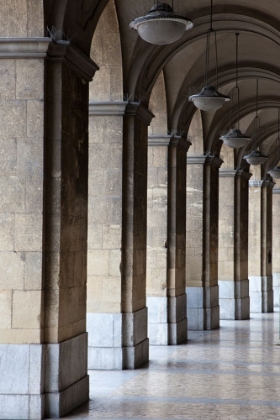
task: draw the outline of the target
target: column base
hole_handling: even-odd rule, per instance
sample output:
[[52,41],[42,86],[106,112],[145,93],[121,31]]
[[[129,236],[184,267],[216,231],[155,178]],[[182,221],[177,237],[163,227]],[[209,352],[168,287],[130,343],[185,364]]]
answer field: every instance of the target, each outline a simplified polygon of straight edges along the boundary
[[150,344],[153,345],[174,345],[181,344],[187,341],[187,330],[186,307],[186,296],[185,294],[178,297],[147,297],[149,321],[148,327]]
[[274,301],[274,307],[279,307],[280,305],[279,303],[280,299],[280,273],[273,273],[273,283]]
[[274,299],[273,294],[273,276],[249,276],[250,301],[251,303],[251,312],[262,313],[268,313],[273,312],[273,303]]
[[0,419],[29,419],[58,418],[63,416],[89,399],[89,378],[87,374],[87,334],[83,334],[59,344],[33,345],[0,345]]
[[89,369],[116,370],[131,369],[135,369],[149,361],[149,341],[147,337],[147,307],[135,313],[118,314],[102,313],[87,313],[87,325],[89,337],[88,358],[88,363]]
[[250,318],[250,308],[249,285],[249,279],[239,281],[235,281],[219,280],[219,292],[220,314],[220,319],[227,320],[245,320]]
[[196,331],[207,330],[211,330],[219,328],[220,324],[219,289],[218,285],[210,287],[186,287],[187,299],[187,307],[188,329]]

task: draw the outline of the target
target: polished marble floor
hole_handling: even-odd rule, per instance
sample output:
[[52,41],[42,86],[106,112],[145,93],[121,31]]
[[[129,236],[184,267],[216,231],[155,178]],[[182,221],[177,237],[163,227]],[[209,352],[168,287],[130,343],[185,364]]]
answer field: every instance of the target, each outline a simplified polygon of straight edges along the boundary
[[251,321],[222,321],[220,330],[205,332],[190,332],[188,345],[164,347],[151,347],[149,365],[135,371],[90,371],[91,401],[64,418],[71,419],[168,419],[216,419],[231,420],[245,419],[262,420],[280,419],[280,348],[277,344],[279,337],[279,313],[272,314],[251,314]]

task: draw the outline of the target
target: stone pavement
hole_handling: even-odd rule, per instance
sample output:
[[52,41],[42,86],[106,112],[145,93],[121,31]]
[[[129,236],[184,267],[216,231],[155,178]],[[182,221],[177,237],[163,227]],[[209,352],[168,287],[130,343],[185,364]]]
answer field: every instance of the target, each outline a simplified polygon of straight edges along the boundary
[[134,371],[90,371],[91,401],[64,418],[73,420],[84,419],[151,419],[221,419],[225,420],[258,419],[280,419],[280,348],[276,344],[279,339],[279,313],[273,314],[251,314],[251,319],[247,321],[221,321],[221,329],[212,331],[190,332],[188,345],[151,347],[149,365]]

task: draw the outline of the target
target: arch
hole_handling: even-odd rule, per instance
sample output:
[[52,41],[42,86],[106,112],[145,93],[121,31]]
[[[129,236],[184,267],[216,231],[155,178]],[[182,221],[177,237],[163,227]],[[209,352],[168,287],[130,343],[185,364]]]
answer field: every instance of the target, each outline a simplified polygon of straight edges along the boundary
[[157,80],[152,91],[150,99],[149,108],[155,116],[152,121],[149,127],[149,135],[166,135],[168,131],[167,104],[166,90],[165,85],[164,74],[162,71],[159,75]]
[[189,154],[194,155],[203,155],[205,149],[204,147],[204,143],[203,122],[201,112],[200,110],[196,110],[196,111],[193,116],[189,127],[188,134],[188,139],[191,143],[192,144],[189,150]]
[[110,0],[106,6],[100,18],[93,36],[90,55],[94,62],[99,66],[99,70],[96,74],[92,83],[90,83],[90,90],[89,94],[90,100],[95,102],[104,101],[123,101],[123,79],[122,58],[121,43],[118,20],[115,4],[114,0]]

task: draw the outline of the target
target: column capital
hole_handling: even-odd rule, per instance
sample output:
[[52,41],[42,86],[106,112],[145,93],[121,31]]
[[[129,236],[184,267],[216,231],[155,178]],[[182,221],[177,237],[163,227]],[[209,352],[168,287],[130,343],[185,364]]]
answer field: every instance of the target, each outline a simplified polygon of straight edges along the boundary
[[28,59],[45,58],[47,55],[47,51],[52,40],[51,38],[45,37],[41,37],[21,38],[17,37],[7,38],[0,37],[0,59]]
[[248,172],[241,169],[231,170],[224,169],[220,169],[219,174],[220,177],[223,178],[240,178],[248,180],[251,178],[252,174]]
[[70,41],[54,41],[49,44],[47,55],[48,60],[53,61],[59,61],[64,63],[68,66],[75,72],[88,82],[92,81],[93,77],[95,73],[99,68],[90,57],[83,53],[79,48],[74,45],[72,45]]
[[238,170],[232,170],[220,169],[219,172],[219,177],[222,178],[235,178],[238,172]]
[[168,147],[170,143],[170,139],[173,137],[169,135],[150,135],[148,138],[148,146],[159,146]]
[[252,176],[252,174],[251,173],[239,168],[236,173],[236,177],[239,178],[244,179],[249,181]]
[[138,118],[148,125],[150,125],[152,119],[155,117],[153,113],[146,107],[142,104],[138,102],[128,102],[125,109],[125,113],[124,116],[127,117],[136,117]]
[[223,160],[215,156],[198,155],[195,155],[191,156],[187,156],[187,164],[201,164],[212,165],[218,167],[219,169],[223,162]]
[[178,147],[186,150],[186,153],[191,145],[191,144],[187,139],[181,136],[172,136],[170,140],[170,142],[169,146],[172,147]]

